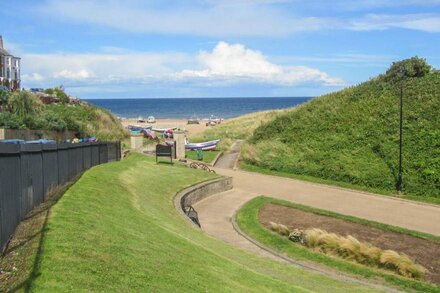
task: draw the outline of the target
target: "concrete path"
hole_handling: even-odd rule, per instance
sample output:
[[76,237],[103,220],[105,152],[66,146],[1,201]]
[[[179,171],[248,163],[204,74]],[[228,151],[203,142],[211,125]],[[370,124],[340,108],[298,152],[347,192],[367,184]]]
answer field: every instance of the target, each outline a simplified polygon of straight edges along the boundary
[[231,226],[228,219],[247,201],[255,196],[264,195],[286,200],[357,217],[428,233],[435,235],[440,235],[440,207],[438,206],[403,200],[395,198],[317,184],[292,179],[249,172],[215,168],[216,172],[219,174],[233,177],[234,188],[227,197],[209,198],[203,204],[202,209],[198,210],[201,222],[204,226],[214,220],[212,216],[214,211],[225,220],[222,224]]
[[231,147],[230,151],[225,153],[219,158],[215,164],[215,167],[219,168],[228,169],[233,169],[238,158],[239,157],[242,141],[236,141]]
[[[287,262],[284,258],[277,256],[259,247],[241,235],[234,229],[231,219],[241,206],[251,199],[260,195],[264,195],[286,200],[340,213],[376,221],[436,235],[440,235],[440,207],[433,205],[414,202],[383,196],[329,186],[317,184],[286,178],[229,169],[214,168],[218,174],[233,177],[234,188],[232,190],[214,195],[203,200],[193,206],[197,210],[202,229],[212,236],[245,250],[282,262]],[[354,281],[349,277],[340,275],[336,278]],[[318,270],[312,266],[299,264],[313,270]],[[317,269],[328,276],[333,273]],[[390,291],[389,287],[384,291]]]

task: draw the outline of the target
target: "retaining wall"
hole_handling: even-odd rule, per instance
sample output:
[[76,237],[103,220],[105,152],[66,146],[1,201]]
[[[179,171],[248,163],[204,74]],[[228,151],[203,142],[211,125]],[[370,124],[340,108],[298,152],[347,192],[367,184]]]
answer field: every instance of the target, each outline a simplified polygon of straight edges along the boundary
[[186,215],[184,211],[186,207],[191,206],[203,199],[212,195],[226,191],[232,189],[233,186],[232,181],[232,177],[223,177],[201,183],[190,187],[178,193],[175,199],[175,206],[178,211],[190,222],[194,224]]

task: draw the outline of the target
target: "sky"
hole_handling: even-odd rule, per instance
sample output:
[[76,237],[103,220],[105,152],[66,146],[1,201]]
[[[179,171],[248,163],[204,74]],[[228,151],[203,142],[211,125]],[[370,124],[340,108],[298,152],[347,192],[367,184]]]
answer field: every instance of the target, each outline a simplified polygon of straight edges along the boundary
[[143,0],[23,0],[11,1],[1,0],[0,19],[0,33],[3,37],[5,47],[11,54],[21,57],[23,88],[64,86],[68,93],[83,98],[159,98],[182,97],[240,97],[317,96],[360,83],[385,71],[393,62],[414,56],[424,57],[433,67],[440,68],[440,0],[307,0],[197,0],[189,1],[165,0],[159,1]]

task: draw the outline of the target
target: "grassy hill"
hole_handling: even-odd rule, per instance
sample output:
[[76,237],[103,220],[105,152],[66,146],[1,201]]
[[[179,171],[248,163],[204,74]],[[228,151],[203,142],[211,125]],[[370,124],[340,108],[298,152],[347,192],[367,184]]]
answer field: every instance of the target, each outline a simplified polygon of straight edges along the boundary
[[264,123],[272,120],[279,115],[286,112],[286,110],[270,110],[268,111],[263,111],[252,113],[229,119],[222,123],[204,131],[204,132],[191,136],[189,140],[196,142],[207,141],[221,138],[220,139],[219,148],[224,151],[229,149],[232,144],[237,140],[248,140],[252,135],[253,131]]
[[[356,185],[376,189],[394,191],[398,172],[399,144],[399,106],[400,84],[395,77],[394,64],[386,74],[356,86],[316,98],[258,127],[243,150],[242,156],[245,163],[267,170],[272,170],[350,183]],[[411,195],[440,198],[440,75],[436,70],[418,77],[408,75],[404,80],[403,175],[405,193]]]
[[[21,267],[16,272],[22,275],[21,289],[34,292],[98,291],[103,292],[309,292],[364,292],[373,290],[350,283],[339,281],[289,265],[252,255],[211,237],[189,224],[175,209],[173,201],[176,192],[190,185],[217,177],[213,174],[176,165],[155,164],[154,159],[137,154],[133,154],[123,161],[97,166],[86,172],[78,182],[53,206],[41,235],[30,240],[40,244],[29,278]],[[0,281],[0,291],[9,287],[2,287]]]

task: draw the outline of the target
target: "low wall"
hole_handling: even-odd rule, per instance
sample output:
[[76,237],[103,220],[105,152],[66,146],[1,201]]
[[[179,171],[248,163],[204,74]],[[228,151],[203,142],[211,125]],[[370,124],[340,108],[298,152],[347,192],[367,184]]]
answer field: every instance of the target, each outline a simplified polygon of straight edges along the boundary
[[33,140],[41,138],[51,139],[56,141],[60,143],[66,141],[67,139],[71,139],[75,138],[76,132],[67,130],[63,131],[36,130],[22,129],[6,129],[0,128],[0,140],[9,139],[14,139]]
[[191,206],[203,199],[212,195],[232,189],[232,177],[223,177],[201,183],[187,188],[180,192],[176,195],[174,204],[179,213],[185,217],[189,222],[195,225],[187,216],[184,211],[185,207]]

